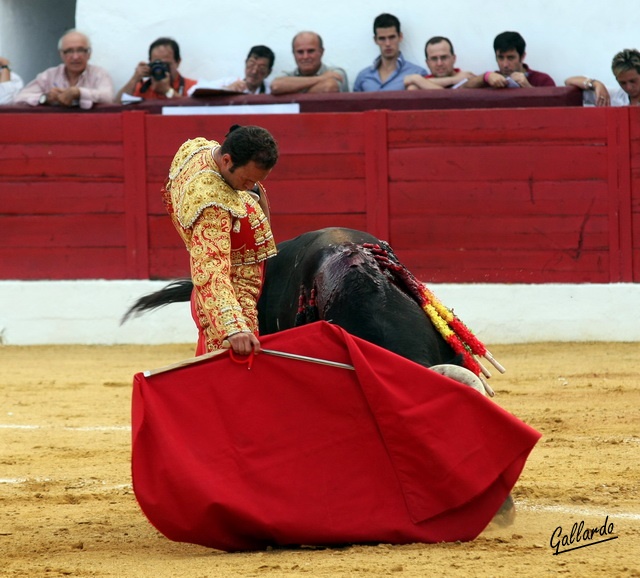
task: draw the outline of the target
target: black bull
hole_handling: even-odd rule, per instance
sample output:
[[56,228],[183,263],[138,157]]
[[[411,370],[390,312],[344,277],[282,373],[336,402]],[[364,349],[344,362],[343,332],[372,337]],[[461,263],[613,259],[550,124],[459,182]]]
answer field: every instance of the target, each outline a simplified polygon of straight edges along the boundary
[[[418,303],[418,297],[412,293],[411,277],[399,275],[384,263],[398,264],[389,245],[365,232],[343,228],[327,228],[306,233],[278,244],[278,254],[266,262],[265,282],[258,305],[260,335],[264,335],[287,329],[319,319],[337,324],[352,334],[376,344],[427,367],[445,363],[461,364],[461,360],[436,329]],[[159,291],[139,299],[124,317],[175,302],[188,301],[193,287],[190,280],[179,280]],[[380,253],[388,255],[386,260]]]
[[[336,227],[309,232],[278,244],[278,254],[267,261],[264,284],[258,307],[260,335],[270,334],[319,319],[334,323],[351,333],[427,367],[443,364],[462,364],[462,360],[439,333],[421,307],[414,288],[415,279],[397,260],[390,247],[383,241],[365,232]],[[177,280],[161,290],[141,298],[129,309],[124,318],[171,303],[189,301],[193,287],[191,280]],[[499,525],[512,524],[516,511],[510,495],[494,518]]]

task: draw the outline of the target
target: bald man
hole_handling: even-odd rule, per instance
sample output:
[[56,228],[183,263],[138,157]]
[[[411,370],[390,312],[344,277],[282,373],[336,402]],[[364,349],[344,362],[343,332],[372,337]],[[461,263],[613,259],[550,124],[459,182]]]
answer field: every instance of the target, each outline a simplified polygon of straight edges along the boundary
[[309,93],[348,92],[348,82],[346,73],[344,69],[325,65],[322,61],[324,50],[322,39],[319,34],[309,31],[298,32],[292,42],[292,48],[297,67],[294,71],[284,73],[284,75],[273,80],[271,87],[272,94]]

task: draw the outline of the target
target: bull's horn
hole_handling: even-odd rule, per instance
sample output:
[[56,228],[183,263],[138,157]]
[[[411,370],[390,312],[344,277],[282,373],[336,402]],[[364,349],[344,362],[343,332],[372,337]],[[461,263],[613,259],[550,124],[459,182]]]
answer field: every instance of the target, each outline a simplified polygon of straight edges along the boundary
[[469,386],[481,393],[481,394],[486,395],[485,388],[481,380],[471,371],[463,367],[451,364],[441,364],[430,367],[430,369],[438,373],[461,383]]

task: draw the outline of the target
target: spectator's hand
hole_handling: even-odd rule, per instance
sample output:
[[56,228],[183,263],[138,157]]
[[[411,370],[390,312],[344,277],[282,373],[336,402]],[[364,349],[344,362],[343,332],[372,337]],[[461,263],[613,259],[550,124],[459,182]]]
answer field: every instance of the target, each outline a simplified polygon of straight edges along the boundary
[[56,87],[52,87],[47,94],[47,104],[55,105],[60,103],[60,99],[59,101],[60,96],[64,89]]
[[528,80],[525,73],[521,72],[513,72],[510,77],[515,82],[522,87],[531,87],[531,85]]
[[342,75],[336,71],[327,71],[321,75],[319,77],[324,78],[330,80],[334,80],[338,83],[342,83],[344,79]]
[[599,81],[594,81],[595,103],[596,107],[610,106],[610,96],[607,89],[604,84]]
[[460,72],[454,75],[457,79],[459,81],[465,78],[470,79],[476,76],[473,72],[469,71],[460,71]]
[[409,74],[404,77],[403,82],[406,89],[416,89],[415,83],[417,79],[421,78],[421,75],[417,74]]
[[239,79],[224,87],[222,87],[226,90],[238,92],[245,92],[247,89],[247,85],[245,81],[243,80]]
[[489,72],[485,77],[485,82],[490,86],[494,88],[505,88],[507,85],[507,80],[502,74],[495,72]]
[[330,92],[339,92],[341,84],[343,81],[343,76],[339,73],[335,71],[327,71],[324,73],[315,77],[305,77],[313,79],[314,84],[309,88],[309,92],[323,93]]
[[80,97],[80,91],[78,87],[70,87],[66,89],[56,89],[60,91],[57,96],[58,103],[64,106],[70,107],[74,105],[74,101],[78,101]]
[[245,332],[237,333],[227,338],[234,353],[241,355],[249,355],[252,351],[256,354],[260,353],[260,343],[257,337],[253,333]]
[[135,79],[136,83],[149,76],[150,72],[150,68],[148,62],[139,62],[134,71],[133,79]]

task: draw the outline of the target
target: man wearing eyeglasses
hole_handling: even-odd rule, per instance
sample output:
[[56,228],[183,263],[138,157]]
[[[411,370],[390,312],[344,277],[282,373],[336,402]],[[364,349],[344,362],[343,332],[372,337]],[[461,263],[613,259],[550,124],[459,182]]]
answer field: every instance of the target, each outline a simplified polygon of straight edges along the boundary
[[269,47],[262,45],[258,45],[251,48],[245,62],[245,71],[243,79],[233,78],[220,79],[221,87],[227,90],[249,94],[269,94],[271,91],[269,82],[267,78],[270,74],[272,70],[275,58],[273,51]]
[[26,103],[33,106],[42,105],[48,105],[69,107],[78,106],[83,109],[90,109],[94,103],[112,103],[114,96],[114,88],[112,80],[107,71],[101,67],[89,64],[91,53],[90,39],[84,34],[76,30],[70,30],[61,37],[58,46],[62,64],[48,69],[38,74],[21,92],[17,94],[14,103]]
[[425,46],[425,52],[426,64],[430,71],[428,75],[412,74],[404,77],[404,85],[407,90],[420,90],[439,89],[458,88],[477,75],[468,71],[464,71],[455,67],[456,57],[452,43],[448,38],[441,36],[434,36],[428,40]]

